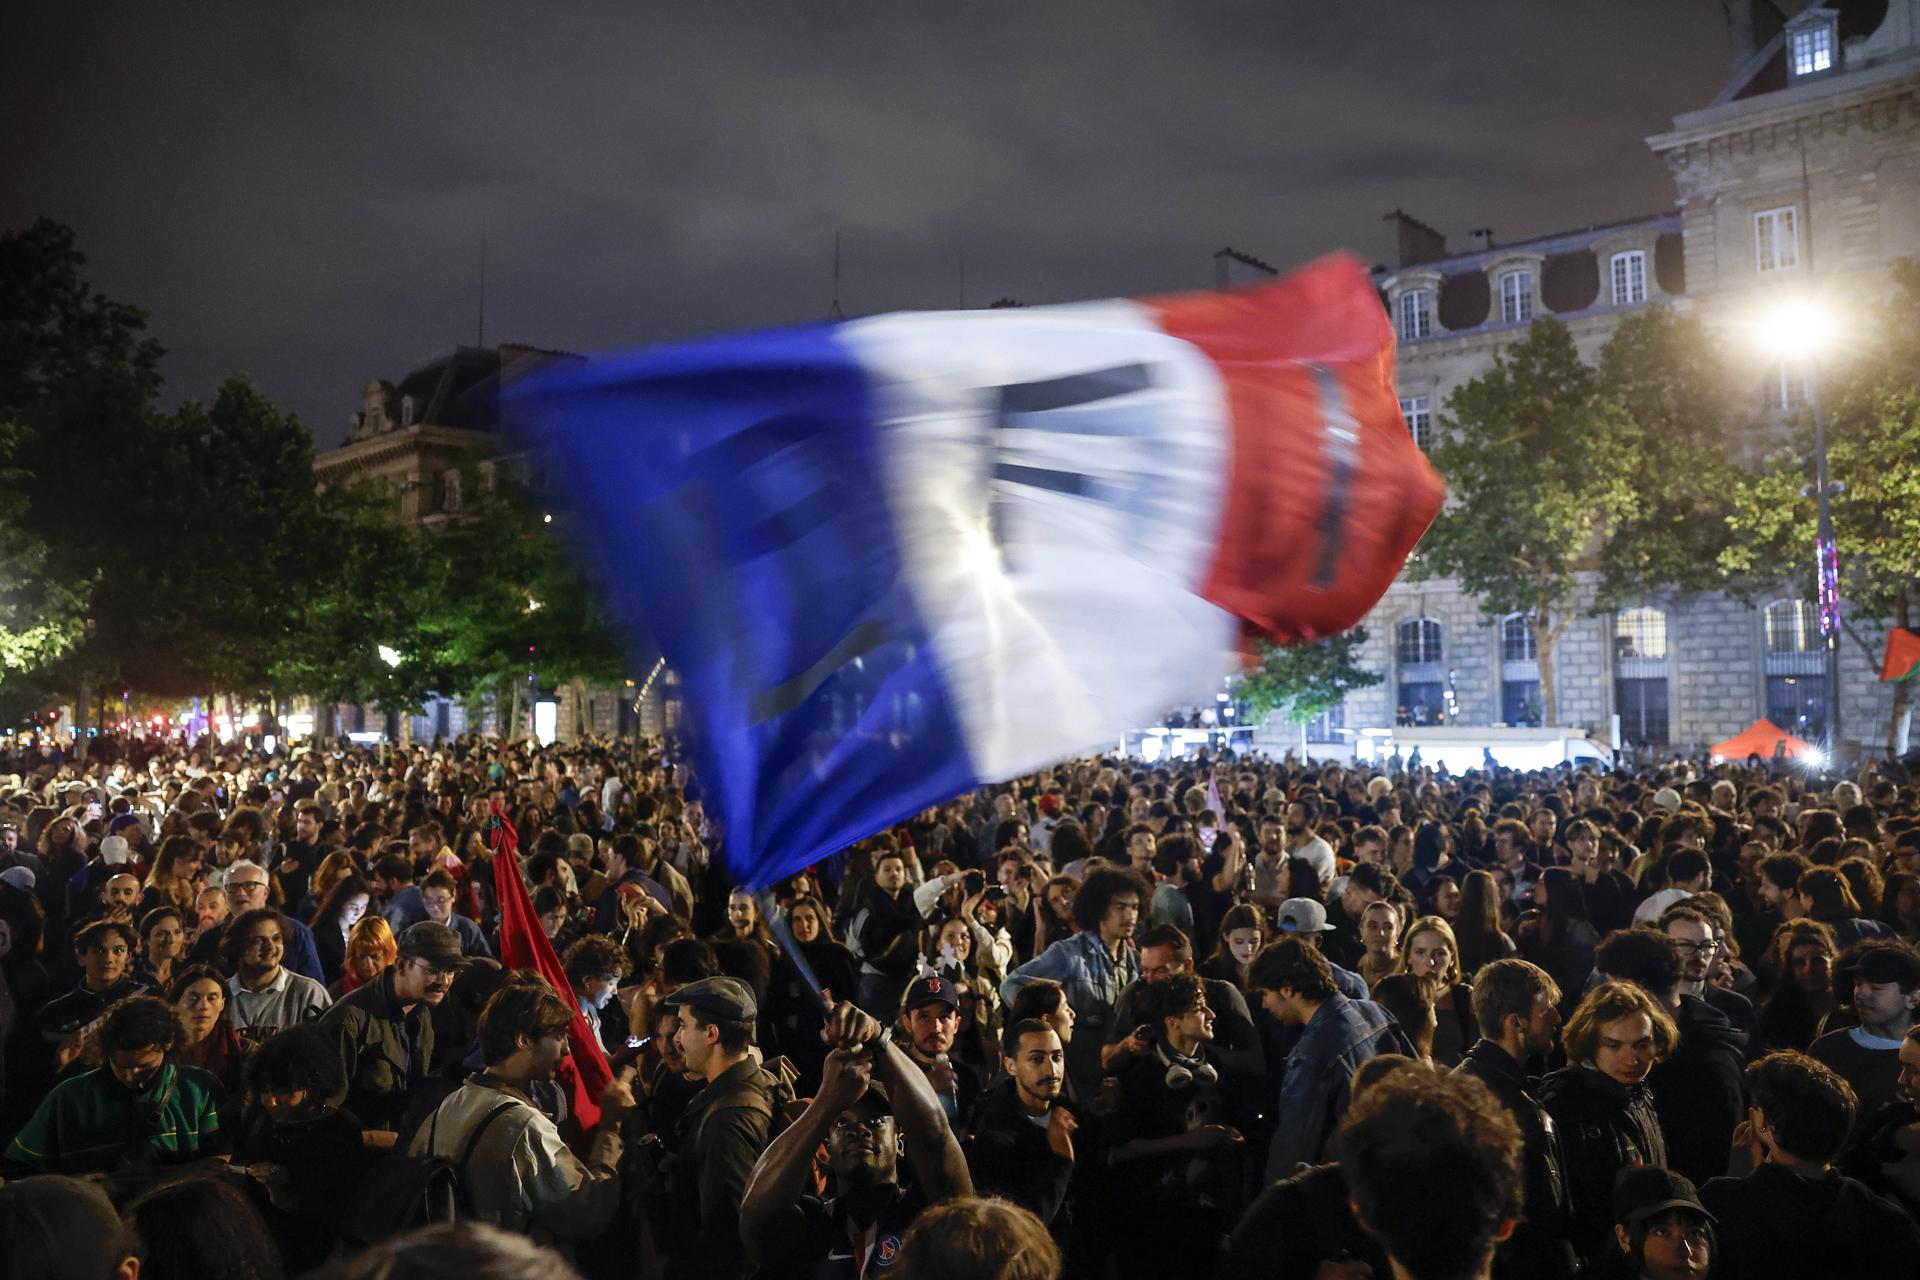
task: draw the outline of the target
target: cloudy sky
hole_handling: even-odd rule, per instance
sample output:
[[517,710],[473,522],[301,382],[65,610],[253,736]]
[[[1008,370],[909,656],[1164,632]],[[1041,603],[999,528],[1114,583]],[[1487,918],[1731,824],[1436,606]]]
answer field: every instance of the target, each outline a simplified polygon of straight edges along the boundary
[[750,0],[505,3],[65,4],[27,0],[0,15],[0,228],[48,215],[76,228],[96,286],[147,309],[169,355],[169,398],[206,397],[227,373],[244,372],[309,423],[323,448],[338,442],[363,385],[476,336],[482,237],[487,243],[486,338],[589,351],[703,332],[819,318],[829,307],[833,233],[843,232],[842,304],[849,314],[1017,298],[1031,303],[1206,286],[1223,243],[1284,266],[1342,246],[1381,262],[1393,253],[1384,211],[1403,206],[1466,246],[1468,228],[1492,225],[1500,241],[1653,211],[1671,203],[1672,187],[1641,139],[1713,97],[1728,76],[1729,48],[1718,0],[1265,0],[1057,0],[940,5],[927,0]]

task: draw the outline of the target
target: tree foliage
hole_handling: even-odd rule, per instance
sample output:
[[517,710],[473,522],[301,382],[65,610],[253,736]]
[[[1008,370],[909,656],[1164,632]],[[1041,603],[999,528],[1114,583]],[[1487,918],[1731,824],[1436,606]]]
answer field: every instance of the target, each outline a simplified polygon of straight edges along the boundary
[[1242,677],[1238,695],[1245,700],[1257,721],[1278,710],[1290,723],[1304,724],[1339,705],[1349,692],[1380,685],[1383,677],[1359,665],[1357,653],[1366,643],[1369,635],[1364,627],[1318,640],[1283,646],[1263,643],[1259,649],[1259,664]]
[[1447,481],[1450,500],[1409,565],[1414,578],[1454,576],[1490,617],[1522,613],[1536,641],[1545,723],[1558,722],[1552,658],[1554,643],[1578,612],[1579,573],[1620,526],[1639,512],[1633,476],[1632,420],[1620,400],[1602,390],[1596,372],[1581,361],[1568,328],[1557,320],[1543,319],[1497,358],[1488,373],[1457,388],[1447,400],[1443,434],[1432,459]]
[[[1843,630],[1877,669],[1890,626],[1912,626],[1920,609],[1920,376],[1920,266],[1909,261],[1896,265],[1894,290],[1862,327],[1878,341],[1853,347],[1853,357],[1837,369],[1827,392],[1829,478],[1845,487],[1831,502],[1843,608]],[[1817,598],[1814,548],[1817,525],[1811,416],[1803,414],[1790,446],[1773,453],[1756,473],[1744,477],[1734,491],[1729,524],[1735,536],[1719,558],[1720,567],[1742,584],[1793,582],[1806,600]],[[1886,741],[1892,751],[1912,694],[1909,684],[1895,684]]]

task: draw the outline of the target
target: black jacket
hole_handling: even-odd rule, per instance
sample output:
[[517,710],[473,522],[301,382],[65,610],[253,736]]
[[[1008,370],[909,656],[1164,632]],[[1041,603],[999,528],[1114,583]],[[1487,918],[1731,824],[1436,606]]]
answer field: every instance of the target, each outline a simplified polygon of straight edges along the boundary
[[897,896],[890,896],[877,885],[869,884],[860,901],[860,908],[849,924],[849,941],[858,945],[850,947],[861,961],[878,972],[902,979],[911,974],[916,951],[915,942],[923,921],[913,904],[910,888],[903,888]]
[[1620,1170],[1633,1165],[1667,1166],[1666,1147],[1650,1091],[1644,1085],[1624,1086],[1593,1067],[1574,1065],[1552,1072],[1542,1081],[1541,1100],[1555,1124],[1565,1161],[1570,1207],[1568,1236],[1578,1256],[1589,1262],[1605,1257],[1614,1246],[1612,1199],[1615,1177]]
[[1745,1115],[1742,1074],[1748,1036],[1734,1028],[1729,1020],[1700,997],[1683,995],[1677,1021],[1681,1033],[1675,1053],[1654,1068],[1647,1081],[1667,1146],[1669,1166],[1697,1185],[1726,1173],[1733,1132]]
[[979,1104],[966,1154],[977,1195],[1000,1196],[1030,1210],[1059,1235],[1071,1218],[1066,1201],[1076,1162],[1058,1154],[1049,1146],[1045,1127],[1035,1123],[1019,1102],[1015,1083],[1010,1077],[988,1092]]
[[1569,1207],[1564,1158],[1552,1118],[1539,1101],[1522,1066],[1500,1046],[1483,1038],[1470,1048],[1455,1074],[1470,1075],[1486,1084],[1517,1121],[1525,1143],[1524,1160],[1525,1197],[1522,1221],[1499,1253],[1501,1275],[1551,1278],[1572,1277],[1576,1263],[1566,1238]]
[[1324,1261],[1358,1259],[1369,1263],[1376,1278],[1393,1274],[1385,1253],[1352,1213],[1348,1187],[1337,1163],[1306,1168],[1265,1188],[1247,1209],[1229,1236],[1217,1274],[1218,1280],[1313,1280]]
[[669,1175],[669,1200],[660,1243],[668,1259],[666,1274],[676,1280],[698,1276],[705,1280],[745,1280],[754,1270],[740,1234],[739,1211],[750,1173],[770,1140],[772,1119],[776,1106],[774,1077],[748,1057],[709,1083],[677,1119],[676,1159]]
[[1807,1179],[1776,1165],[1763,1165],[1746,1178],[1716,1177],[1701,1187],[1701,1201],[1718,1221],[1716,1236],[1720,1252],[1714,1274],[1727,1280],[1800,1280],[1815,1276],[1878,1277],[1911,1276],[1920,1262],[1920,1230],[1900,1209],[1853,1179],[1834,1173]]

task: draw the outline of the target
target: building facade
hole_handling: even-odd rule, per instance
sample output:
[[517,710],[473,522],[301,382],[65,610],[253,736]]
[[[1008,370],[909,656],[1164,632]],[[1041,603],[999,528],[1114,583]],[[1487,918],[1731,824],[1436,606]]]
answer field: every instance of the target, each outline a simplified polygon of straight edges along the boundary
[[[1648,305],[1670,305],[1700,314],[1711,326],[1733,328],[1785,289],[1816,292],[1832,303],[1886,289],[1894,260],[1920,254],[1920,0],[1777,6],[1769,0],[1728,0],[1735,45],[1733,76],[1714,102],[1675,117],[1672,129],[1647,140],[1676,182],[1676,208],[1648,217],[1457,254],[1434,229],[1398,212],[1399,255],[1377,278],[1400,338],[1399,391],[1409,430],[1424,447],[1432,443],[1450,392],[1488,370],[1495,356],[1544,314],[1566,322],[1584,358],[1593,360],[1622,317]],[[1823,737],[1828,722],[1822,641],[1813,603],[1785,592],[1751,604],[1712,595],[1650,599],[1616,613],[1583,613],[1563,633],[1553,652],[1560,719],[1605,740],[1612,734],[1652,749],[1692,750],[1733,735],[1763,715],[1806,738]],[[1359,729],[1440,716],[1468,724],[1537,723],[1540,675],[1532,640],[1520,618],[1489,618],[1455,582],[1398,582],[1370,615],[1364,661],[1384,679],[1311,727],[1309,737],[1333,750]],[[1892,700],[1877,680],[1877,662],[1844,636],[1839,645],[1843,732],[1870,751],[1885,743]],[[1784,417],[1805,407],[1806,369],[1755,361],[1754,395]]]
[[[368,484],[386,490],[400,519],[434,527],[459,516],[464,483],[488,483],[496,467],[514,465],[497,414],[497,388],[547,362],[577,356],[516,344],[491,348],[457,347],[428,359],[396,381],[377,379],[367,385],[341,445],[315,455],[317,484]],[[678,676],[665,671],[639,695],[646,672],[620,689],[569,684],[536,690],[537,700],[550,703],[553,728],[559,738],[664,732],[679,715]],[[472,706],[455,697],[434,698],[419,714],[404,717],[377,707],[343,704],[316,709],[315,723],[324,732],[370,733],[422,742],[472,731],[499,733],[514,716],[488,701]],[[524,735],[528,726],[519,724],[512,736]]]

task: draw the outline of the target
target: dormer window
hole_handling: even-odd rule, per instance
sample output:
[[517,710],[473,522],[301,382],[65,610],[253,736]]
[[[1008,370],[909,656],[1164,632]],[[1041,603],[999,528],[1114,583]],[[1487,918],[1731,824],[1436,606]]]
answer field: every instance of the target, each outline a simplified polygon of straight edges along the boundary
[[1398,332],[1401,341],[1412,341],[1427,338],[1432,334],[1433,290],[1421,288],[1408,290],[1399,296]]
[[1530,323],[1534,314],[1534,276],[1531,271],[1516,270],[1503,273],[1499,279],[1499,286],[1502,322],[1506,324]]
[[1823,73],[1834,68],[1836,60],[1836,26],[1833,12],[1817,6],[1788,25],[1789,68],[1794,79]]

